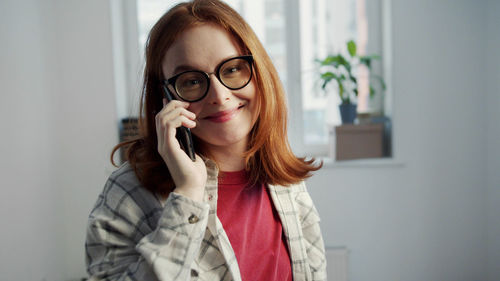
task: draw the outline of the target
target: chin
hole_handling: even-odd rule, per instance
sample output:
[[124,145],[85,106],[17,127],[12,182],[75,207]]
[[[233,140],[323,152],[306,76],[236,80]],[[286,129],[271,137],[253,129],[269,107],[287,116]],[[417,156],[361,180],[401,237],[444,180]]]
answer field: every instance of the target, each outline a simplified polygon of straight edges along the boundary
[[246,142],[248,139],[250,131],[246,132],[247,130],[242,131],[236,130],[228,132],[224,131],[220,132],[219,130],[212,130],[208,132],[200,132],[193,129],[193,133],[198,138],[205,143],[209,145],[220,146],[229,146],[237,144],[242,142]]

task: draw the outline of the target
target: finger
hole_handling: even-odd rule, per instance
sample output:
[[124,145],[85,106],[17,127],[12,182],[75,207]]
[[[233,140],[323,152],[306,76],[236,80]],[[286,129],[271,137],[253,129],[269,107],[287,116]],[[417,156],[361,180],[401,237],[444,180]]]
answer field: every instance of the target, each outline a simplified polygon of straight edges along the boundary
[[189,128],[194,128],[196,125],[195,118],[196,120],[196,115],[193,113],[183,108],[177,108],[170,112],[159,114],[155,117],[156,129],[158,136],[164,135],[164,131],[172,130],[177,128],[181,126],[185,126]]
[[178,107],[169,112],[166,112],[166,118],[167,116],[173,118],[174,118],[178,116],[185,116],[188,118],[193,120],[196,119],[196,114],[190,111],[183,107]]
[[177,117],[183,115],[193,120],[197,119],[196,118],[196,114],[188,110],[184,107],[184,104],[178,104],[179,106],[175,107],[175,105],[171,106],[170,104],[167,104],[155,117],[157,121],[162,121],[159,123],[164,123],[164,119],[169,120]]
[[177,129],[182,126],[189,128],[193,128],[197,125],[195,121],[183,115],[178,115],[173,118],[166,117],[157,119],[157,129],[158,143],[167,141],[169,146],[172,146],[176,141],[175,137]]
[[167,122],[180,116],[184,116],[191,120],[196,120],[196,114],[193,113],[182,107],[179,107],[167,112],[166,108],[159,113],[155,116],[155,121],[157,129],[164,127]]
[[189,107],[190,103],[182,101],[177,100],[173,100],[171,101],[166,103],[166,105],[163,110],[170,111],[176,108],[181,107],[185,108]]
[[186,116],[188,118],[192,120],[195,120],[196,118],[196,114],[191,111],[190,111],[185,108],[179,108],[180,110],[180,115]]
[[185,102],[174,100],[173,100],[169,102],[166,101],[166,99],[162,99],[164,107],[157,113],[155,117],[157,118],[160,116],[177,108],[187,108],[189,105],[190,104]]
[[176,118],[172,119],[167,122],[164,123],[163,126],[164,127],[166,131],[173,130],[174,130],[182,126],[184,126],[188,128],[192,128],[196,127],[196,122],[190,119],[185,116],[179,116]]
[[176,129],[172,132],[165,132],[166,134],[165,139],[167,140],[163,143],[162,150],[166,153],[164,158],[167,162],[168,166],[170,163],[178,165],[181,163],[187,164],[192,163],[192,160],[182,148],[179,141],[176,137]]
[[189,119],[191,120],[195,120],[196,118],[196,114],[182,107],[178,107],[170,111],[166,111],[162,112],[156,116],[156,119],[160,121],[161,125],[168,121],[176,118],[180,116],[184,116]]

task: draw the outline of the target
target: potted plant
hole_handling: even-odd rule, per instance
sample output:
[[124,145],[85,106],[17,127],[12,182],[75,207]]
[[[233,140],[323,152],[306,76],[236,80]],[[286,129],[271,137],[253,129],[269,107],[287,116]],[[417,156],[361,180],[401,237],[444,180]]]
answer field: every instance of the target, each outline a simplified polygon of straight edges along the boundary
[[379,55],[373,55],[361,56],[357,54],[356,43],[351,39],[347,44],[348,57],[344,57],[342,54],[330,55],[323,59],[318,61],[320,65],[320,78],[322,82],[322,89],[326,91],[326,86],[331,82],[336,80],[338,88],[338,93],[341,100],[339,107],[343,124],[349,123],[353,123],[357,114],[356,110],[357,106],[355,102],[358,95],[358,69],[360,65],[365,65],[370,73],[369,86],[370,97],[374,97],[375,91],[371,83],[372,77],[380,81],[383,90],[385,90],[385,84],[382,77],[372,74],[371,71],[372,61],[380,59]]

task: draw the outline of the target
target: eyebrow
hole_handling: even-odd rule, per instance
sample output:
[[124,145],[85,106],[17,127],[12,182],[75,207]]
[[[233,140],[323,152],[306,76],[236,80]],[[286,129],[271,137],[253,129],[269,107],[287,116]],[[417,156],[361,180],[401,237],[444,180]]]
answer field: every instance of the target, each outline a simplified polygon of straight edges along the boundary
[[174,70],[173,73],[174,76],[178,74],[179,73],[186,71],[193,70],[195,70],[195,68],[191,66],[187,65],[181,65],[177,66]]
[[[182,64],[178,66],[177,65],[173,72],[173,75],[171,76],[174,76],[182,72],[187,71],[195,70],[196,71],[202,71],[188,64]],[[240,54],[232,54],[222,59],[216,66],[214,70],[223,62],[229,59],[236,57],[241,56]],[[205,72],[204,70],[203,72]]]

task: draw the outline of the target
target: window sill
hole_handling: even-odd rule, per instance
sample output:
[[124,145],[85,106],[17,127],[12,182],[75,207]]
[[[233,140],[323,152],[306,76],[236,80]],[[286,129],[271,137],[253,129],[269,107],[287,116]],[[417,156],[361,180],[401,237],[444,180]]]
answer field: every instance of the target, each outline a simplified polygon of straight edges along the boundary
[[393,157],[381,158],[363,159],[347,160],[337,161],[333,158],[327,157],[317,157],[316,160],[319,161],[323,161],[323,168],[334,168],[332,169],[339,168],[401,168],[405,167],[405,163],[399,159],[391,158]]

